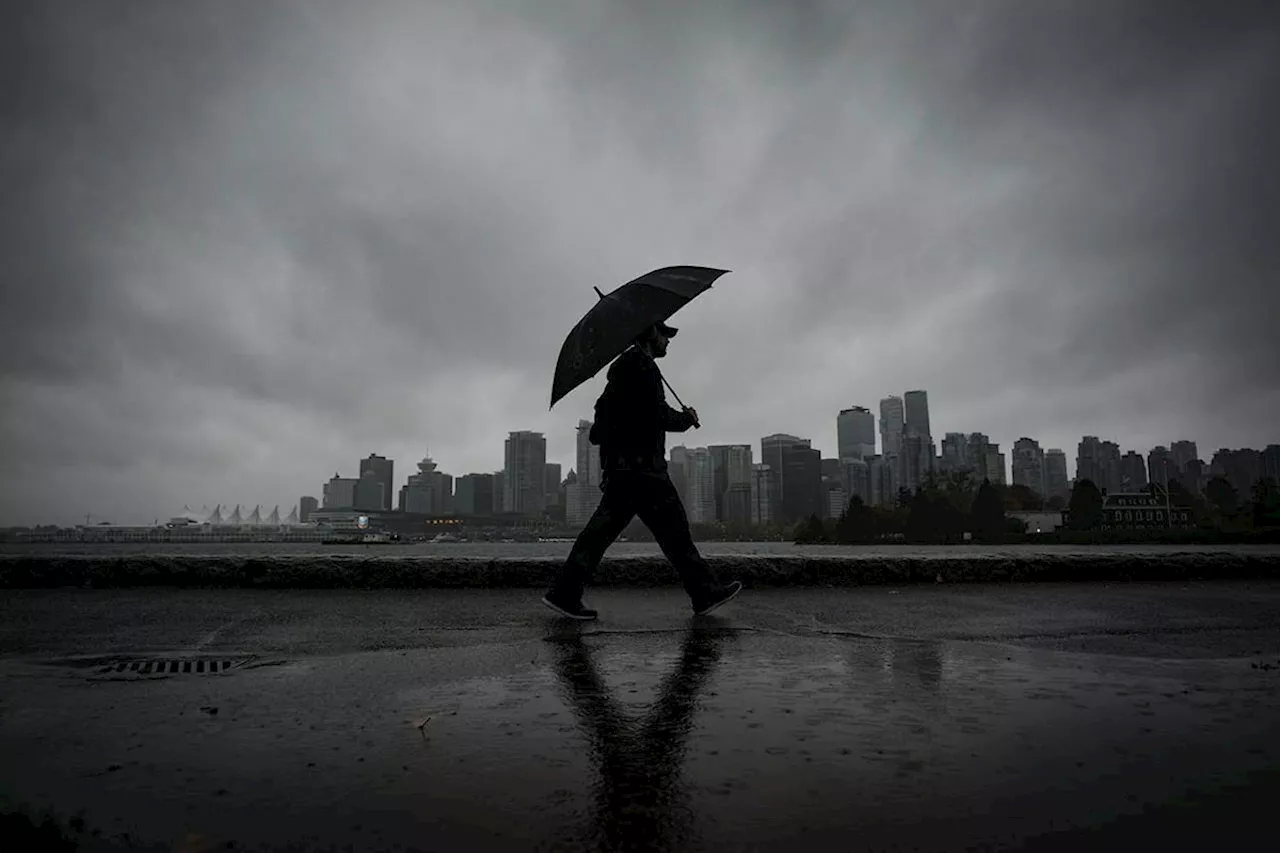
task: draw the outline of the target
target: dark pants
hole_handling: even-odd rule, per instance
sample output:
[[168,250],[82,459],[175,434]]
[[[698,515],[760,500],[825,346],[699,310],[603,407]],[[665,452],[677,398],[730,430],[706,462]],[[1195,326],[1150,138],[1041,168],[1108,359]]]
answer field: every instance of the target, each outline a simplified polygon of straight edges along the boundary
[[616,471],[606,473],[601,503],[577,538],[565,563],[558,573],[550,591],[555,597],[568,601],[578,601],[605,552],[636,516],[651,530],[663,553],[677,570],[687,593],[695,604],[706,601],[719,587],[712,572],[693,542],[686,513],[674,486],[666,472]]

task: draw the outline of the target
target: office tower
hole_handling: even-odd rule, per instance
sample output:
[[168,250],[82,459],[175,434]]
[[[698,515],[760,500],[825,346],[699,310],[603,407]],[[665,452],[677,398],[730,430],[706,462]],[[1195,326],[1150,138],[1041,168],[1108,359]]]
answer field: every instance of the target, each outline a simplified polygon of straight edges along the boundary
[[926,435],[909,432],[903,437],[900,457],[898,461],[900,487],[912,492],[925,486],[932,472],[932,446]]
[[[733,520],[743,522],[749,519],[749,496],[753,458],[751,445],[743,444],[713,445],[708,448],[712,458],[716,505],[716,519],[723,521]],[[727,503],[731,492],[738,495],[734,508],[730,508]]]
[[1119,491],[1124,492],[1138,492],[1144,490],[1148,483],[1146,465],[1142,456],[1134,451],[1128,451],[1122,456],[1120,464],[1120,476]]
[[1068,474],[1067,458],[1063,450],[1056,448],[1051,448],[1045,452],[1046,499],[1060,498],[1064,503],[1070,498],[1070,485]]
[[324,484],[322,488],[322,504],[324,509],[345,509],[354,507],[356,496],[355,492],[358,480],[354,478],[341,478],[336,471],[331,480]]
[[298,516],[295,520],[298,523],[305,523],[309,522],[312,516],[319,508],[319,504],[316,498],[312,496],[302,496],[299,503]]
[[689,499],[686,505],[687,514],[691,523],[704,524],[712,523],[716,520],[715,481],[711,453],[706,447],[697,447],[690,450],[687,486]]
[[571,526],[578,527],[584,526],[594,513],[601,499],[602,470],[598,448],[590,443],[589,434],[593,423],[587,420],[579,420],[576,432],[576,481],[567,488],[566,522]]
[[769,524],[773,522],[773,496],[776,490],[772,469],[766,464],[760,463],[752,465],[752,476],[750,493],[751,523],[756,525]]
[[770,466],[775,475],[773,513],[775,520],[785,522],[799,521],[813,515],[821,516],[823,502],[820,452],[812,448],[810,440],[784,434],[775,434],[761,439],[762,461]]
[[942,441],[942,453],[939,461],[940,469],[943,474],[951,474],[965,471],[965,459],[967,440],[965,434],[956,432],[947,432]]
[[[840,483],[848,500],[857,495],[864,504],[872,505],[873,501],[873,496],[871,476],[872,464],[868,459],[856,458],[842,460],[842,467]],[[874,461],[881,458],[873,454],[869,459]]]
[[878,455],[865,460],[868,467],[868,487],[870,495],[869,503],[874,506],[893,506],[897,500],[897,493],[894,487],[894,479],[892,473],[892,464],[896,461],[896,457],[889,457]]
[[495,507],[495,490],[494,475],[490,473],[470,473],[457,478],[454,487],[453,509],[455,514],[460,516],[487,517],[494,515]]
[[687,507],[690,501],[689,488],[689,479],[691,474],[692,464],[690,449],[683,445],[677,445],[670,448],[668,452],[668,475],[682,503]]
[[505,513],[505,488],[506,480],[505,471],[500,470],[492,473],[493,479],[494,499],[494,515]]
[[453,480],[452,476],[439,471],[436,463],[427,455],[417,463],[418,472],[407,477],[406,485],[401,487],[399,502],[401,510],[406,513],[440,516],[452,514],[454,509],[453,502]]
[[862,459],[875,454],[875,417],[866,407],[856,406],[839,411],[837,418],[837,459],[857,458]]
[[897,457],[900,453],[902,439],[905,421],[904,401],[901,397],[890,395],[880,401],[880,413],[881,455]]
[[360,501],[363,505],[358,508],[388,511],[393,507],[394,491],[394,461],[372,453],[366,458],[361,460],[359,464],[359,474],[361,481],[365,479],[367,473],[372,473],[373,481],[381,484],[381,495],[374,500],[371,496]]
[[546,463],[544,467],[544,493],[546,497],[546,506],[558,506],[560,501],[560,495],[562,480],[562,467],[560,463]]
[[1047,491],[1045,457],[1037,441],[1027,437],[1021,437],[1013,444],[1012,481],[1014,485],[1026,486],[1042,498],[1047,498]]
[[545,490],[546,439],[542,433],[527,431],[512,431],[504,444],[504,455],[503,506],[505,511],[525,517],[536,517],[542,515],[546,507]]
[[931,436],[927,391],[921,390],[906,391],[904,398],[904,434],[921,436],[925,438],[927,443]]
[[354,506],[358,511],[371,512],[389,511],[391,507],[384,505],[385,495],[384,482],[379,479],[379,475],[375,470],[366,468],[357,482],[355,493]]

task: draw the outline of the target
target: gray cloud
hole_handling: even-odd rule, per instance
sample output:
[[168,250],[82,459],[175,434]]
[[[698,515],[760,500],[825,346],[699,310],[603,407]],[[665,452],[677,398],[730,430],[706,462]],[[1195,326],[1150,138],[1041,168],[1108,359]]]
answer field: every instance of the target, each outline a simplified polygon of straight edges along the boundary
[[570,3],[304,3],[136,4],[109,12],[96,3],[11,4],[0,38],[1,102],[4,187],[0,438],[9,472],[0,518],[19,522],[97,513],[117,520],[150,519],[188,503],[292,503],[373,450],[396,458],[400,477],[428,450],[451,473],[497,469],[508,429],[545,430],[551,458],[572,463],[573,423],[589,413],[600,378],[546,412],[551,370],[563,336],[602,289],[667,263],[703,263],[735,271],[682,313],[666,373],[707,424],[687,442],[752,441],[777,430],[807,435],[831,452],[836,410],[918,386],[930,390],[935,432],[980,430],[1007,444],[1025,433],[1072,452],[1081,433],[1099,433],[1141,450],[1183,436],[1212,448],[1272,443],[1280,404],[1276,226],[1280,212],[1272,164],[1280,130],[1270,106],[1280,88],[1280,29],[1267,4],[1111,3]]

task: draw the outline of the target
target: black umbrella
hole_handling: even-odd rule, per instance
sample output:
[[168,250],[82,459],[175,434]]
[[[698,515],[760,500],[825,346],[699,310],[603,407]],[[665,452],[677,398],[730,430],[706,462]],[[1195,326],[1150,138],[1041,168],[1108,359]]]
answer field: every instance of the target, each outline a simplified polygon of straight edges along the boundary
[[553,380],[551,407],[580,384],[594,376],[627,348],[647,328],[672,316],[678,309],[709,288],[716,279],[729,271],[695,266],[676,266],[655,270],[625,284],[607,295],[596,289],[599,299],[571,331],[561,348]]

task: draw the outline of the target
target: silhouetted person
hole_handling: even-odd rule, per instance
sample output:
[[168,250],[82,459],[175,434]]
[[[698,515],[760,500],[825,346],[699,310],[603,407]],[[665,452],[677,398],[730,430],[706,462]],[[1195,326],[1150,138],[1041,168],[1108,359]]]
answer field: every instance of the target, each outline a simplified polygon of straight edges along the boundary
[[721,641],[731,633],[720,627],[694,627],[686,634],[677,666],[662,682],[656,703],[642,720],[633,723],[612,698],[595,667],[588,648],[579,634],[559,640],[554,667],[571,707],[591,743],[591,757],[598,771],[595,823],[607,850],[676,850],[689,848],[692,830],[687,793],[680,783],[680,773],[699,695],[706,686],[719,659]]
[[590,620],[598,614],[581,603],[585,587],[609,547],[637,515],[652,532],[665,556],[677,569],[696,615],[705,615],[733,598],[741,589],[741,583],[720,584],[694,544],[686,512],[667,471],[665,432],[682,432],[699,424],[696,410],[687,407],[679,411],[666,404],[661,374],[655,360],[664,356],[676,329],[659,322],[639,337],[609,368],[607,386],[596,404],[596,419],[591,431],[591,441],[600,445],[603,496],[597,509],[581,532],[542,603],[571,619]]

